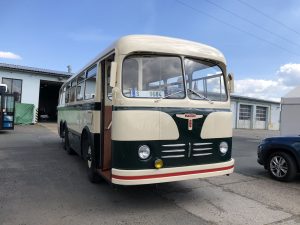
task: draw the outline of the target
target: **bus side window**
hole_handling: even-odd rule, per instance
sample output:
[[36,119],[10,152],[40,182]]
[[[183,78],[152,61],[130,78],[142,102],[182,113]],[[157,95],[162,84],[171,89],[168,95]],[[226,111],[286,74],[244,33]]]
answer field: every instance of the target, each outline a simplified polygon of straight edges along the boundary
[[96,85],[96,78],[97,66],[95,65],[94,67],[87,71],[87,78],[85,82],[85,99],[93,99],[95,97]]
[[138,82],[138,63],[136,59],[132,59],[128,58],[123,63],[123,79],[122,77],[123,83],[122,82],[123,87],[124,88],[122,88],[124,96],[129,97],[133,97],[132,94],[134,90],[137,90]]
[[80,75],[77,80],[76,98],[77,101],[83,100],[84,95],[85,81],[85,75],[84,73]]
[[73,80],[71,83],[70,93],[70,97],[69,101],[72,102],[76,101],[75,100],[75,96],[76,86],[76,80]]
[[68,103],[69,101],[69,97],[70,91],[69,93],[70,88],[70,84],[67,84],[66,88],[65,99],[65,103]]

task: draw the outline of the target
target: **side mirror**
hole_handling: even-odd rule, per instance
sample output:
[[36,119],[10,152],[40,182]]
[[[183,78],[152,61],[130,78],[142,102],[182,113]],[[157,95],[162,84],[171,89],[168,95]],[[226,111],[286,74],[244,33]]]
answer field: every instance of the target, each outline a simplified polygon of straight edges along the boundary
[[229,92],[232,93],[234,92],[234,77],[232,73],[229,73],[227,79],[227,84]]
[[111,87],[115,87],[117,74],[117,63],[115,62],[111,62],[110,75],[110,85]]

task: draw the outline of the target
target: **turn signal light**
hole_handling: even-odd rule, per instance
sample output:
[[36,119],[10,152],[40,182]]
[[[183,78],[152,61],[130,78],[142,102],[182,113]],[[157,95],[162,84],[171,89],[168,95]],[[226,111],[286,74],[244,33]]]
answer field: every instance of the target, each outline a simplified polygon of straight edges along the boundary
[[156,169],[159,169],[163,167],[163,161],[160,159],[156,159],[154,164]]

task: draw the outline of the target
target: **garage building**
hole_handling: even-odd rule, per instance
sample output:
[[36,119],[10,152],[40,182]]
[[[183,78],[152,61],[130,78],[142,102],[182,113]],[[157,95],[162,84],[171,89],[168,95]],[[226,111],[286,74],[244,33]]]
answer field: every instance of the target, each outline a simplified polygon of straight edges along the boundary
[[275,130],[279,130],[280,126],[280,113],[281,109],[280,106],[280,102],[259,99],[235,95],[231,95],[231,109],[233,113],[233,128],[244,129],[258,129]]
[[37,120],[41,118],[38,114],[43,115],[48,115],[48,120],[56,121],[56,106],[57,108],[59,90],[62,84],[73,74],[69,72],[58,71],[24,66],[2,63],[0,63],[0,83],[7,84],[8,92],[15,95],[15,101],[21,103],[34,104],[34,110],[33,123],[37,122]]

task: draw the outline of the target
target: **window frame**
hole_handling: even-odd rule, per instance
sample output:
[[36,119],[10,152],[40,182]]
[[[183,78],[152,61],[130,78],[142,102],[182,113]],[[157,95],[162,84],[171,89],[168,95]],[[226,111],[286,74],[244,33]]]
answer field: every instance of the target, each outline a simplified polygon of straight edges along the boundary
[[170,100],[175,100],[173,99],[179,100],[186,99],[187,96],[186,91],[186,84],[184,76],[185,76],[184,71],[184,66],[183,61],[184,57],[180,55],[172,54],[163,54],[165,53],[159,54],[152,54],[148,52],[143,52],[145,53],[135,53],[127,55],[122,61],[121,80],[121,92],[123,97],[131,99],[145,99],[156,100],[161,98],[145,97],[132,97],[126,96],[123,92],[123,74],[124,64],[125,60],[131,57],[141,57],[145,56],[152,57],[172,57],[179,58],[181,67],[181,74],[183,82],[183,88],[182,92],[184,95],[183,97],[179,98],[164,98]]
[[[186,71],[185,60],[187,59],[199,62],[209,63],[213,64],[219,68],[222,73],[221,76],[220,76],[216,74],[211,76],[211,78],[218,77],[222,77],[223,81],[226,98],[223,100],[217,100],[211,99],[208,97],[212,102],[227,102],[229,98],[229,93],[227,89],[226,77],[226,71],[224,71],[223,66],[221,66],[219,62],[214,60],[208,59],[199,58],[187,56],[185,56],[183,57],[183,61],[184,77],[186,86],[187,86],[187,82],[186,77],[187,76]],[[187,96],[190,100],[205,101],[204,99],[199,99],[191,98],[189,94],[187,94]],[[205,89],[206,91],[207,89],[207,83]],[[187,89],[186,90],[187,92]]]
[[[84,95],[82,100],[89,100],[94,99],[96,98],[97,82],[97,75],[98,71],[99,67],[98,69],[98,64],[96,63],[94,64],[87,69],[86,69],[84,73],[85,73],[84,88]],[[86,98],[86,86],[87,82],[86,81],[93,78],[94,76],[95,78],[95,90],[94,97]],[[90,76],[88,76],[88,72],[94,69],[95,67],[96,69],[96,71],[94,75]]]
[[[239,112],[238,119],[241,120],[249,120],[251,121],[252,120],[253,106],[252,105],[244,104],[240,104],[239,108]],[[247,107],[247,113],[246,111],[242,112],[241,113],[241,109],[242,107],[244,111],[245,108]],[[248,111],[248,109],[249,109],[251,110]],[[249,116],[248,114],[249,112]],[[246,113],[246,117],[245,115]]]
[[12,78],[2,77],[2,82],[3,84],[3,79],[11,80],[11,87],[8,87],[8,91],[10,89],[11,92],[8,94],[13,94],[12,89],[13,85],[13,81],[16,80],[21,81],[21,84],[20,97],[19,101],[14,100],[17,102],[21,103],[22,101],[22,97],[23,85],[23,81],[22,79],[18,79]]

